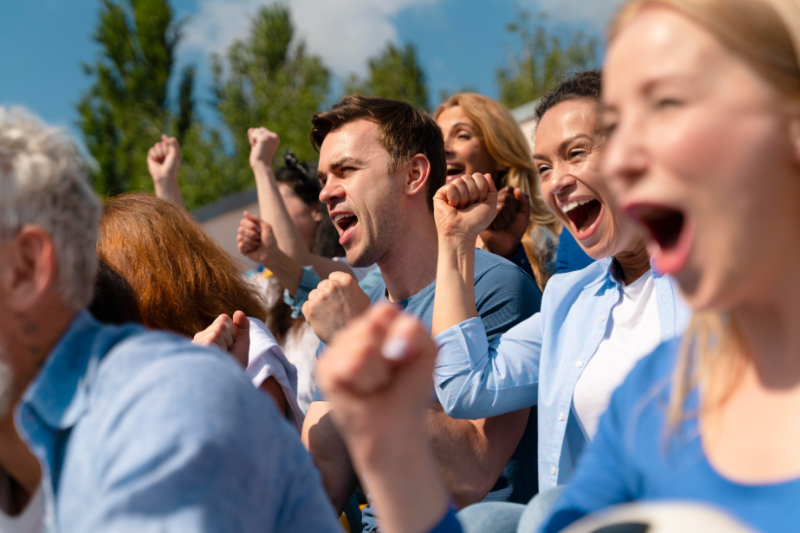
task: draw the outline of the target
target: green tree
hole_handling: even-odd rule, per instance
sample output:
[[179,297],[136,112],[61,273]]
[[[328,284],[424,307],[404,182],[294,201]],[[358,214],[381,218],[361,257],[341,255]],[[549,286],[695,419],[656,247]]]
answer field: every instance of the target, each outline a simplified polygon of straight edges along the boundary
[[310,143],[311,117],[318,111],[328,95],[330,73],[319,57],[307,53],[305,41],[296,39],[289,9],[280,3],[261,9],[254,18],[248,37],[233,44],[227,52],[227,66],[219,56],[212,56],[212,68],[215,80],[216,106],[231,133],[236,155],[236,169],[230,178],[251,185],[253,180],[248,161],[250,148],[246,134],[248,127],[263,126],[279,134],[281,138],[281,154],[285,148],[291,149],[300,160],[316,159],[317,155]]
[[554,85],[558,77],[567,72],[583,70],[597,66],[598,51],[600,44],[600,40],[583,32],[574,32],[566,45],[558,36],[549,34],[545,26],[546,14],[533,15],[526,11],[521,11],[518,17],[519,21],[507,25],[507,30],[518,38],[522,49],[521,54],[512,54],[509,59],[509,66],[498,68],[497,79],[500,90],[500,101],[510,109],[540,97],[545,92]]
[[166,0],[127,0],[123,3],[110,0],[103,0],[98,24],[93,38],[102,48],[94,65],[83,64],[84,71],[95,80],[78,104],[79,122],[87,147],[97,163],[94,181],[99,193],[109,193],[146,188],[148,181],[145,158],[149,140],[158,138],[168,121],[167,98],[167,86],[174,59],[174,50],[179,38],[179,25],[174,23],[171,9]]
[[240,190],[242,185],[226,178],[232,166],[225,154],[220,133],[206,127],[197,120],[194,96],[195,70],[193,66],[184,67],[180,77],[176,112],[171,108],[168,96],[168,87],[175,60],[174,52],[180,39],[181,22],[175,22],[169,0],[103,0],[96,29],[93,38],[101,47],[94,64],[83,64],[84,70],[94,81],[78,103],[79,123],[87,147],[97,164],[92,170],[95,188],[103,195],[132,191],[153,191],[153,185],[146,166],[146,152],[164,133],[175,135],[180,140],[183,161],[179,176],[186,205],[190,209]]
[[390,42],[377,56],[368,60],[368,76],[363,80],[352,74],[345,84],[345,90],[347,94],[362,94],[403,100],[423,109],[429,110],[428,93],[425,74],[417,58],[415,48],[411,43],[400,49]]

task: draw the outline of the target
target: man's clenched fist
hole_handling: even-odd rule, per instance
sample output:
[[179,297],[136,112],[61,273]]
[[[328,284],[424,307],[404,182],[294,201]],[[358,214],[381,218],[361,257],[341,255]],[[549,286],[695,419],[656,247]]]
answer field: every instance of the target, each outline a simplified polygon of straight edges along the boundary
[[367,295],[359,286],[355,278],[348,274],[340,272],[333,272],[328,279],[321,281],[317,288],[309,293],[308,300],[302,307],[303,314],[319,339],[328,344],[335,333],[342,329],[353,319],[359,316],[368,310],[370,306],[370,301]]

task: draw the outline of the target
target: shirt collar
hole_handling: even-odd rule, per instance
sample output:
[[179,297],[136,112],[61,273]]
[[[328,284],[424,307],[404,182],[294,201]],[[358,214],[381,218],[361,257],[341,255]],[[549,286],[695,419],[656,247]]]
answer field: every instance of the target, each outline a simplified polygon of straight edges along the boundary
[[[620,278],[619,271],[619,267],[618,263],[612,257],[601,259],[595,262],[600,265],[601,274],[594,280],[586,285],[587,289],[610,280],[618,286],[622,286],[623,284]],[[651,256],[650,261],[651,270],[654,280],[664,276],[658,272],[654,264],[654,258]]]
[[23,396],[23,403],[29,405],[47,425],[59,429],[66,429],[74,425],[87,408],[90,390],[96,376],[99,361],[103,354],[94,345],[99,332],[103,327],[84,309],[78,313],[67,330],[48,357],[43,367]]

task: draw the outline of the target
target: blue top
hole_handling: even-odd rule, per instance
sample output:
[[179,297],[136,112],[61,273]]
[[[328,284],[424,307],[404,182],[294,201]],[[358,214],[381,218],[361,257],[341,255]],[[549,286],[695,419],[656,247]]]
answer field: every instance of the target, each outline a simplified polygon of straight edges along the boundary
[[115,326],[101,325],[84,310],[78,314],[23,397],[15,416],[18,429],[42,464],[47,529],[74,532],[105,531],[226,532],[331,532],[342,531],[320,482],[320,477],[295,430],[280,416],[271,398],[253,387],[240,367],[221,351],[192,345],[187,339],[161,332],[149,332],[137,325]]
[[[488,336],[481,321],[473,318],[442,332],[436,339],[440,347],[434,377],[438,397],[446,412],[452,417],[473,419],[493,416],[538,404],[538,471],[540,491],[568,482],[571,478],[574,464],[586,443],[586,437],[572,409],[572,402],[575,385],[606,334],[608,319],[621,296],[623,285],[614,274],[614,262],[608,258],[593,263],[583,270],[554,276],[548,283],[542,301],[542,310],[495,340]],[[680,335],[688,322],[689,310],[682,301],[672,280],[653,271],[662,341]]]
[[[608,410],[601,418],[597,434],[583,456],[572,482],[556,505],[550,518],[541,531],[549,533],[559,531],[582,516],[605,507],[634,500],[682,500],[715,506],[762,533],[781,533],[796,532],[800,523],[800,479],[779,483],[748,485],[733,482],[720,475],[709,462],[703,450],[696,417],[690,418],[674,431],[668,433],[666,427],[666,409],[671,391],[671,379],[681,341],[677,339],[664,344],[638,363],[623,383],[614,393]],[[686,413],[696,412],[699,404],[699,395],[696,389],[687,398]]]
[[[476,250],[475,263],[475,289],[476,305],[482,326],[490,339],[494,339],[539,310],[542,296],[536,284],[517,267],[501,257],[481,250]],[[521,441],[494,487],[487,497],[486,501],[511,501],[526,504],[536,493],[535,455],[536,445],[535,425],[529,422]],[[415,295],[398,303],[406,312],[418,317],[429,330],[432,322],[435,287],[435,281]],[[364,531],[374,531],[378,527],[372,508],[368,507],[363,510]],[[368,294],[373,304],[385,299],[386,285],[382,282]],[[534,412],[531,420],[535,420]]]
[[556,257],[556,268],[555,273],[558,274],[581,270],[594,262],[594,259],[587,255],[574,238],[568,229],[564,228],[561,232]]

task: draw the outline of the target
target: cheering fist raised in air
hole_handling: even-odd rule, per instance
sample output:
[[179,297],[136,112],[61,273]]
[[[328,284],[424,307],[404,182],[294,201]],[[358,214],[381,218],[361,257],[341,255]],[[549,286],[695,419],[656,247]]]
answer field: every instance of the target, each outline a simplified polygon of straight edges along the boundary
[[248,212],[244,212],[244,217],[240,222],[240,226],[237,235],[237,243],[239,252],[246,257],[266,267],[271,269],[279,251],[278,243],[271,226],[259,217]]
[[497,214],[487,229],[481,232],[480,236],[487,250],[491,252],[506,258],[511,258],[517,250],[527,230],[530,211],[530,202],[528,197],[521,189],[508,186],[498,191]]
[[433,199],[434,207],[434,217],[440,238],[455,238],[474,243],[478,235],[491,224],[497,213],[497,191],[490,175],[476,173],[470,176],[465,175],[455,179],[438,190]]
[[448,504],[448,495],[438,475],[438,468],[428,444],[425,413],[431,404],[432,376],[437,349],[430,335],[417,319],[401,312],[392,304],[379,304],[337,334],[319,360],[317,371],[320,387],[333,408],[331,413],[349,450],[356,468],[368,482],[372,499],[381,510],[382,532],[429,531],[445,514]]
[[248,319],[242,311],[236,311],[232,318],[225,314],[220,315],[209,327],[195,335],[192,343],[197,345],[206,346],[215,345],[232,356],[242,367],[247,368],[249,358],[250,336],[249,332],[250,324]]
[[367,294],[361,289],[353,276],[342,272],[332,272],[328,278],[320,282],[317,287],[309,293],[308,298],[302,308],[303,314],[319,339],[326,343],[330,342],[334,334],[345,327],[349,322],[369,309],[370,305],[370,300]]
[[184,206],[178,182],[178,172],[180,168],[181,158],[179,144],[176,138],[161,134],[161,141],[156,143],[147,153],[147,164],[149,173],[153,180],[156,196],[182,207]]
[[271,168],[274,156],[280,144],[280,139],[277,134],[264,127],[249,128],[247,132],[249,142],[251,149],[249,160],[251,168],[255,171],[257,167],[262,167]]

